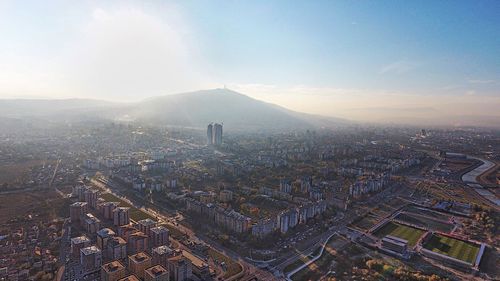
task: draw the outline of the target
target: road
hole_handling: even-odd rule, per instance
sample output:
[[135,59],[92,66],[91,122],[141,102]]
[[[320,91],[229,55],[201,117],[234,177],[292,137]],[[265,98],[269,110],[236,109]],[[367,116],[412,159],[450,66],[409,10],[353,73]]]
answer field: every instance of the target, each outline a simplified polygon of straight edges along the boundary
[[277,259],[274,268],[282,272],[285,267],[299,259],[301,257],[310,255],[315,250],[323,244],[326,239],[336,232],[338,232],[343,229],[353,221],[357,216],[362,216],[378,206],[379,205],[396,196],[403,191],[403,188],[396,188],[398,184],[394,184],[362,203],[362,205],[369,206],[374,206],[361,213],[357,213],[351,212],[347,213],[345,217],[338,221],[336,225],[332,227],[326,232],[308,240],[305,245],[301,245],[302,250],[298,249],[293,253],[288,256]]
[[[167,210],[163,207],[150,202],[157,210],[141,209],[145,212],[160,219],[164,223],[166,223],[184,233],[188,236],[190,240],[200,241],[206,244],[238,262],[242,267],[245,273],[244,278],[255,277],[259,280],[278,280],[270,272],[260,269],[249,263],[237,253],[223,246],[203,235],[196,235],[194,231],[180,224],[172,224],[168,216],[171,215],[171,211]],[[121,195],[117,189],[121,188],[108,181],[107,183],[92,181],[93,183],[98,185],[114,195],[122,198],[126,198],[135,206],[140,205],[125,196]],[[167,211],[167,215],[162,213]],[[177,243],[182,244],[178,240]]]
[[488,160],[471,156],[467,156],[468,159],[473,159],[483,162],[480,166],[475,168],[474,170],[470,171],[462,176],[462,181],[470,187],[476,192],[491,203],[493,203],[497,209],[500,205],[500,199],[493,193],[483,187],[477,180],[478,177],[487,172],[492,168],[496,166],[496,164]]

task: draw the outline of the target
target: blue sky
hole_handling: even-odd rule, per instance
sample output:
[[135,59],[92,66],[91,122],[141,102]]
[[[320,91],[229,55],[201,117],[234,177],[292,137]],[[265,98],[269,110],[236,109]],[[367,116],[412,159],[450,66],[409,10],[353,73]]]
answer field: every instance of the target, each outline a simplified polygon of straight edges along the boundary
[[[199,1],[0,1],[0,97],[95,97],[109,99],[135,100],[151,96],[225,85],[256,97],[295,109],[324,114],[329,112],[313,103],[301,108],[307,97],[323,97],[326,101],[337,104],[349,100],[343,105],[351,108],[358,103],[360,107],[411,106],[418,100],[424,101],[416,107],[432,107],[450,98],[460,100],[465,105],[471,97],[486,97],[488,103],[497,102],[500,94],[500,1]],[[367,102],[367,98],[380,100],[380,103]]]
[[204,47],[202,51],[214,67],[213,71],[218,72],[229,80],[257,80],[266,83],[297,83],[324,86],[383,88],[388,84],[396,89],[411,90],[417,88],[424,91],[455,84],[463,84],[470,80],[488,80],[499,79],[500,72],[500,2],[446,1],[279,1],[239,1],[219,2],[207,1],[201,6],[197,0],[183,5]]

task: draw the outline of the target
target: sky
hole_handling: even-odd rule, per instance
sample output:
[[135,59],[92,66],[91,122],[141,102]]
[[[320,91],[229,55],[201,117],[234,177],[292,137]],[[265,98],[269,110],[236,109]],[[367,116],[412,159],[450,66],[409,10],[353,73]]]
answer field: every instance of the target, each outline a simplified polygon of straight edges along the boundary
[[298,111],[359,120],[390,120],[466,116],[500,117],[500,1],[229,1],[18,1],[0,0],[0,98],[93,98],[121,101],[134,101],[149,97],[225,86],[242,93]]

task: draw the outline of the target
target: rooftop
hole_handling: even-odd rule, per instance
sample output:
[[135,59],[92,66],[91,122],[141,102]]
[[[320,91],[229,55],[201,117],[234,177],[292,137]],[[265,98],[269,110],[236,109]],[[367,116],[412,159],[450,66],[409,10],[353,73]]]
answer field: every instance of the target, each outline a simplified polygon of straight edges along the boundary
[[104,228],[100,230],[97,233],[97,235],[103,237],[114,236],[116,233],[112,230],[108,228]]
[[168,232],[168,229],[163,226],[157,226],[159,227],[154,227],[150,229],[150,231],[158,234],[158,233],[167,232]]
[[147,218],[148,219],[145,219],[138,221],[138,224],[140,224],[144,226],[151,226],[156,225],[156,222],[151,219]]
[[101,252],[100,249],[95,246],[89,246],[91,247],[82,248],[81,251],[84,255],[88,255],[96,253],[100,253]]
[[71,205],[71,206],[76,207],[84,206],[88,204],[85,202],[76,202],[72,204]]
[[126,268],[118,261],[112,261],[112,262],[105,264],[101,267],[105,270],[104,271],[108,272],[108,273],[117,271],[118,270]]
[[81,236],[72,238],[71,239],[72,244],[77,244],[81,243],[90,242],[90,239],[88,237],[84,236]]
[[154,252],[160,255],[167,254],[169,254],[173,252],[173,251],[170,247],[166,246],[160,246],[158,247],[153,249],[153,253]]
[[115,245],[122,245],[127,243],[123,238],[119,237],[113,237],[109,240],[108,245],[112,246]]
[[148,274],[155,277],[160,276],[168,272],[167,270],[160,265],[155,265],[157,266],[154,266],[145,270],[146,274]]
[[130,259],[137,263],[140,263],[145,261],[151,259],[145,252],[142,252],[129,256]]
[[125,277],[118,280],[119,281],[140,281],[135,275],[132,275]]

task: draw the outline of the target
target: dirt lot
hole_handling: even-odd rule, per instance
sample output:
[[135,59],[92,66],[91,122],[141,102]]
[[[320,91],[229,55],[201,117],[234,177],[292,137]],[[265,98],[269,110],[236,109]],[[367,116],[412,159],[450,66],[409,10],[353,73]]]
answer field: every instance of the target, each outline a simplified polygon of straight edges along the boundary
[[26,222],[31,221],[44,221],[61,217],[68,217],[70,200],[61,198],[54,190],[45,190],[43,191],[31,191],[22,193],[6,194],[0,195],[0,233],[5,229],[13,228],[21,226]]
[[441,163],[440,168],[449,169],[452,173],[456,173],[465,170],[471,166],[476,162],[468,160],[463,160],[447,159]]
[[[31,168],[36,166],[40,166],[44,164],[44,160],[28,160],[30,161],[20,162],[22,163],[4,164],[0,165],[0,184],[5,183],[12,183],[17,182],[21,179],[28,174]],[[45,161],[45,164],[50,164],[49,162]]]

